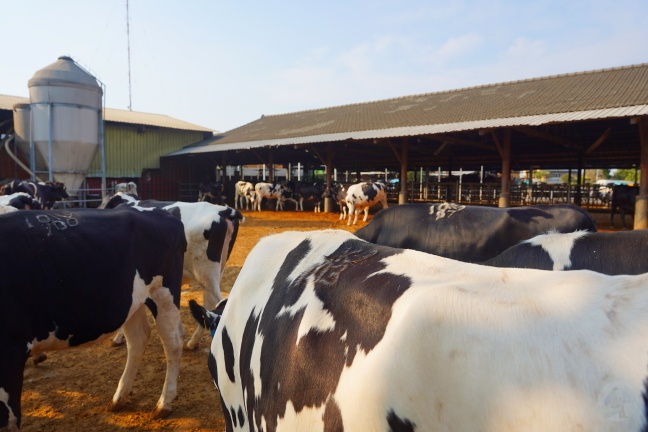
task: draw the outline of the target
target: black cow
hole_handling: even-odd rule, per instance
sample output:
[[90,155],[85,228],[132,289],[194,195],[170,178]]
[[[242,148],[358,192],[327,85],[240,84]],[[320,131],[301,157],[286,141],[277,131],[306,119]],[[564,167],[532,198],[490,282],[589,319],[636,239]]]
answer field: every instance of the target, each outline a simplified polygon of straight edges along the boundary
[[552,230],[559,232],[572,232],[578,230],[596,231],[595,221],[584,209],[570,205],[539,205],[526,207],[500,208],[460,205],[449,203],[440,204],[405,204],[383,210],[376,214],[369,224],[355,232],[356,236],[370,242],[383,245],[417,250],[466,262],[482,262],[495,256],[521,241]]
[[13,181],[5,185],[2,191],[4,195],[9,195],[16,192],[24,192],[29,194],[39,202],[43,209],[52,209],[55,202],[69,198],[65,185],[60,182],[37,182],[37,183],[25,180],[13,180]]
[[614,217],[618,209],[622,222],[622,227],[626,229],[625,215],[630,214],[634,218],[634,214],[636,199],[639,192],[639,186],[615,185],[612,189],[610,225],[614,227]]
[[205,201],[214,204],[222,205],[225,203],[226,197],[224,194],[224,187],[223,183],[217,182],[201,182],[199,185],[199,192],[198,201]]
[[300,211],[304,211],[303,204],[304,200],[312,200],[314,205],[314,212],[320,212],[321,208],[322,196],[326,187],[322,182],[309,183],[295,182],[292,193],[288,192],[284,196],[285,199],[295,202],[296,210]]
[[569,233],[555,233],[540,235],[524,241],[509,248],[497,256],[484,262],[485,265],[497,267],[530,268],[544,270],[590,270],[610,275],[630,274],[635,275],[648,272],[648,237],[648,230],[634,230],[619,232],[593,232],[580,231]]
[[171,413],[171,403],[176,396],[177,379],[182,351],[182,327],[179,310],[183,255],[186,245],[182,223],[165,211],[136,208],[121,208],[111,212],[92,209],[86,209],[16,212],[3,215],[0,225],[0,264],[3,276],[0,282],[0,430],[19,428],[21,423],[21,393],[25,363],[30,355],[35,356],[44,351],[71,348],[106,338],[123,326],[128,342],[128,360],[111,404],[113,411],[123,407],[132,389],[133,381],[150,332],[145,304],[149,305],[155,316],[157,330],[162,340],[167,359],[167,371],[163,390],[154,413],[155,417],[163,417]]

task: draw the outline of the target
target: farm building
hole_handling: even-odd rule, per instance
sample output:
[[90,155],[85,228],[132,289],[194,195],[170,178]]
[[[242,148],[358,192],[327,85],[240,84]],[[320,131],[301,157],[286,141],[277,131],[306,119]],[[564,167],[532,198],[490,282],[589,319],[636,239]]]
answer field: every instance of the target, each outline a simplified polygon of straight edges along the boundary
[[[189,177],[186,186],[160,173],[160,157],[194,143],[200,142],[212,136],[214,132],[210,129],[164,115],[101,107],[101,89],[94,78],[78,67],[70,57],[60,57],[58,61],[37,72],[29,81],[30,97],[0,95],[0,135],[3,139],[0,154],[0,178],[30,178],[29,135],[29,126],[20,129],[24,118],[28,126],[30,114],[35,119],[40,102],[34,89],[40,86],[59,83],[58,89],[72,87],[77,92],[90,90],[99,102],[94,110],[101,114],[101,132],[104,150],[91,149],[81,180],[86,182],[70,189],[92,190],[95,195],[101,190],[101,181],[105,174],[107,187],[116,182],[133,181],[138,184],[140,194],[144,197],[151,196],[156,189],[156,197],[162,199],[175,199],[185,189],[191,189],[185,192],[192,197],[198,196],[192,189],[196,188]],[[79,112],[87,101],[88,97],[78,100],[48,103],[53,109],[74,105],[74,112]],[[78,144],[63,157],[72,159],[85,150]],[[22,135],[23,144],[27,144],[27,151],[21,151],[19,139]],[[38,141],[38,128],[34,126],[34,141]],[[47,172],[40,172],[39,178],[47,180]],[[56,113],[52,116],[59,119],[68,113]],[[98,135],[97,130],[92,130],[91,135]],[[89,116],[81,115],[83,121]],[[94,111],[92,106],[85,111]],[[15,134],[17,139],[9,140]],[[83,141],[84,137],[75,141]]]

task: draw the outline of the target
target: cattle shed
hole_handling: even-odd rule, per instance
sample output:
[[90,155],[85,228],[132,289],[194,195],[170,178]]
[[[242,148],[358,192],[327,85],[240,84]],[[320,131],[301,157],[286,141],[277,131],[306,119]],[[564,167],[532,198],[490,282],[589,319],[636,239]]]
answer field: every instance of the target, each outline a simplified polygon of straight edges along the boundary
[[[407,171],[444,169],[491,170],[503,173],[499,206],[509,206],[508,196],[510,172],[537,169],[574,169],[580,183],[580,174],[584,169],[637,167],[648,173],[648,63],[627,66],[558,75],[340,106],[276,115],[266,115],[245,125],[166,155],[166,163],[178,169],[209,163],[221,166],[240,166],[250,164],[316,164],[325,166],[329,183],[332,170],[355,172],[388,169],[406,178]],[[634,226],[648,227],[645,202],[648,191],[648,176],[643,175]],[[405,182],[401,182],[398,202],[406,202]]]

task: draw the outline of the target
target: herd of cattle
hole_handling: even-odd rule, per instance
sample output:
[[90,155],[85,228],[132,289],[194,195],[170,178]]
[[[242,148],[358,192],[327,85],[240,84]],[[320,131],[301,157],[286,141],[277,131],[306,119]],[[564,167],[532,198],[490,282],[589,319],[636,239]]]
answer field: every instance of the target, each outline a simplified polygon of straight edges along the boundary
[[0,204],[14,208],[0,216],[0,261],[5,269],[0,288],[0,430],[17,430],[21,424],[20,402],[24,368],[28,358],[104,339],[122,331],[127,343],[128,359],[110,406],[118,410],[126,404],[150,331],[146,309],[152,312],[167,358],[166,379],[153,416],[167,417],[175,397],[184,337],[179,310],[182,274],[194,278],[204,290],[203,304],[189,302],[199,327],[185,346],[195,349],[205,328],[214,335],[206,363],[218,390],[227,430],[464,431],[540,430],[648,431],[648,272],[648,230],[600,233],[588,212],[571,205],[534,206],[504,209],[446,203],[387,206],[382,183],[365,183],[342,189],[283,189],[278,195],[273,184],[261,184],[237,190],[235,207],[258,208],[263,198],[303,205],[303,199],[329,197],[342,202],[350,217],[381,201],[384,207],[368,223],[353,233],[341,230],[290,232],[264,237],[250,252],[227,298],[221,298],[220,279],[244,218],[239,209],[201,201],[192,203],[141,200],[127,187],[107,198],[99,209],[36,210],[19,195]]

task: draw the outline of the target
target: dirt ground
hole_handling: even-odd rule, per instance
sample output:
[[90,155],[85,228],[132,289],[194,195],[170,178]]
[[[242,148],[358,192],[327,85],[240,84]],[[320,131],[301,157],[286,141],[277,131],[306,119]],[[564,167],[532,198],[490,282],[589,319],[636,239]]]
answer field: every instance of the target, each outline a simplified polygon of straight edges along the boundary
[[[146,353],[134,385],[134,390],[128,405],[122,412],[110,413],[107,409],[125,365],[126,347],[111,347],[108,341],[87,347],[48,353],[49,359],[36,367],[29,361],[25,370],[22,400],[22,432],[82,431],[87,432],[132,431],[221,431],[225,428],[216,389],[212,382],[206,363],[211,336],[207,333],[196,351],[184,350],[178,385],[178,396],[173,405],[174,412],[164,420],[151,420],[150,415],[160,395],[165,376],[165,362],[162,348],[154,327]],[[354,230],[365,225],[361,219],[355,227],[349,227],[334,213],[296,212],[292,211],[278,212],[272,211],[244,212],[246,220],[241,226],[237,240],[226,269],[222,286],[223,291],[229,291],[247,255],[260,238],[266,235],[292,230],[304,231],[334,228]],[[186,306],[191,298],[202,302],[202,291],[190,283],[184,283],[181,304],[182,317],[186,333],[185,342],[196,326]]]

